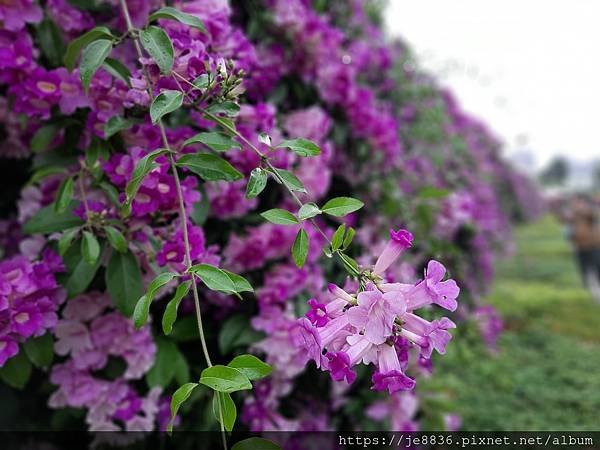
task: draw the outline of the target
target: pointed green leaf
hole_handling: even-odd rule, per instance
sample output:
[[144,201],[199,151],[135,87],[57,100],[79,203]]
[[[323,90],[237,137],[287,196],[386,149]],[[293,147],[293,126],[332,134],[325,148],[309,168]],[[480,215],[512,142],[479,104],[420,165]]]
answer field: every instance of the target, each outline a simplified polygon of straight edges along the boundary
[[49,205],[41,209],[23,225],[23,232],[30,234],[39,233],[51,233],[82,225],[83,221],[72,213],[75,206],[75,202],[72,202],[63,213],[57,214],[54,210],[53,205]]
[[334,251],[338,250],[342,246],[346,228],[345,224],[341,224],[337,229],[333,236],[331,242],[333,252]]
[[190,268],[189,271],[199,276],[201,280],[209,289],[230,294],[244,292],[251,292],[254,290],[244,277],[240,276],[208,264],[198,264]]
[[99,26],[92,29],[75,39],[68,45],[64,58],[65,67],[71,72],[75,66],[77,58],[81,49],[97,39],[106,39],[111,40],[115,39],[110,30],[103,26]]
[[205,73],[198,76],[193,82],[193,84],[196,88],[201,89],[205,89],[209,86],[210,80],[210,79],[209,75]]
[[163,7],[149,16],[148,23],[158,19],[167,19],[176,20],[184,24],[197,29],[204,33],[206,33],[205,27],[201,20],[195,16],[183,12],[174,8],[170,7]]
[[31,151],[36,153],[41,152],[47,149],[54,139],[60,128],[57,124],[49,124],[41,127],[37,130],[31,139],[30,144]]
[[32,366],[29,360],[22,351],[15,356],[7,360],[1,368],[0,366],[0,379],[10,386],[17,389],[23,389],[27,383],[30,377],[32,369]]
[[97,262],[100,255],[100,246],[98,241],[96,237],[91,232],[87,231],[83,231],[83,236],[81,246],[81,253],[84,259],[89,265],[93,265]]
[[221,365],[215,365],[202,371],[199,382],[218,392],[230,393],[242,390],[248,390],[253,388],[248,378],[239,370],[229,367]]
[[178,275],[172,272],[166,272],[160,274],[151,281],[145,294],[140,297],[135,307],[133,314],[134,327],[139,328],[147,322],[149,314],[149,309],[152,301],[157,291]]
[[35,171],[32,176],[27,183],[28,185],[37,183],[39,181],[49,176],[53,175],[66,173],[66,169],[64,167],[54,166],[45,166]]
[[268,221],[275,224],[286,225],[295,225],[299,223],[298,219],[291,213],[289,211],[277,208],[275,208],[266,211],[260,214],[264,218]]
[[54,205],[54,212],[61,213],[65,212],[72,199],[73,195],[74,185],[74,181],[72,177],[68,177],[63,181],[58,190],[56,199]]
[[341,217],[358,210],[364,206],[364,203],[359,200],[353,198],[347,197],[338,197],[330,200],[321,208],[324,213],[335,216]]
[[158,165],[153,162],[161,155],[167,151],[164,149],[158,149],[146,155],[137,162],[132,174],[132,178],[127,184],[125,189],[126,199],[122,208],[122,212],[124,216],[128,216],[130,213],[131,204],[145,176],[158,166]]
[[212,405],[213,409],[213,413],[217,421],[221,423],[222,421],[225,430],[231,432],[233,429],[237,416],[237,410],[234,402],[229,394],[216,391],[215,390]]
[[137,259],[129,250],[124,253],[113,252],[111,256],[106,270],[105,277],[106,286],[114,304],[119,310],[123,314],[127,317],[131,317],[138,299],[143,293],[142,276]]
[[290,148],[294,152],[300,156],[304,157],[315,156],[319,155],[321,152],[320,148],[314,143],[306,139],[300,138],[296,138],[298,139],[285,140],[278,144],[276,148],[281,148],[285,147]]
[[308,252],[309,240],[308,235],[304,229],[300,229],[297,234],[292,247],[292,256],[296,265],[300,268],[304,266]]
[[318,206],[314,203],[305,203],[299,210],[298,215],[299,219],[304,220],[314,217],[322,213]]
[[222,152],[234,149],[239,149],[241,148],[240,144],[232,139],[228,136],[217,132],[204,132],[198,134],[187,140],[183,143],[183,147],[192,144],[201,143],[218,152]]
[[243,175],[226,160],[216,155],[203,153],[197,154],[187,154],[183,156],[177,161],[177,165],[181,167],[186,167],[206,181],[216,181],[218,180],[233,181],[243,178]]
[[268,177],[266,172],[260,168],[256,168],[252,170],[247,186],[246,191],[246,198],[250,199],[256,197],[263,191],[266,186]]
[[171,72],[174,59],[174,52],[173,45],[169,37],[164,30],[155,26],[151,26],[144,30],[141,30],[139,36],[141,44],[154,60],[160,69],[162,73],[167,74]]
[[104,130],[104,138],[108,139],[119,132],[130,128],[135,122],[132,120],[124,118],[120,116],[116,115],[116,116],[111,117],[105,125]]
[[[282,179],[285,186],[290,190],[299,192],[306,193],[306,189],[302,183],[294,174],[289,171],[282,169],[275,169],[280,178]],[[279,183],[280,181],[276,176],[275,178]]]
[[105,226],[104,229],[107,238],[111,246],[116,250],[123,253],[127,251],[128,246],[125,238],[119,230],[112,226]]
[[173,422],[178,412],[181,405],[188,399],[192,392],[199,384],[197,383],[186,383],[177,389],[173,395],[171,399],[171,403],[170,407],[171,411],[171,418],[167,427],[168,433],[172,432]]
[[183,102],[183,92],[172,90],[164,90],[156,97],[154,99],[150,107],[150,114],[152,123],[156,124],[162,117],[180,108]]
[[98,258],[95,264],[91,265],[84,260],[81,253],[81,245],[74,245],[64,254],[63,259],[67,268],[67,273],[61,277],[60,283],[66,288],[69,299],[70,298],[85,291],[88,287],[94,278],[100,265],[100,258]]
[[355,229],[351,227],[349,227],[347,231],[343,241],[342,248],[345,249],[350,245],[354,237],[355,233]]
[[131,87],[131,83],[130,79],[132,75],[127,67],[122,63],[118,60],[108,57],[107,57],[103,64],[103,68],[108,72],[114,77],[122,81],[129,87]]
[[80,67],[80,78],[85,91],[89,88],[89,85],[93,76],[103,63],[106,58],[110,53],[112,49],[112,40],[100,39],[91,43],[84,49],[81,60]]
[[251,381],[257,380],[268,376],[272,371],[272,367],[253,355],[246,354],[235,357],[228,365],[242,372]]
[[224,102],[211,104],[207,109],[207,111],[213,114],[224,114],[229,117],[235,117],[238,113],[240,109],[239,105],[233,102],[228,101]]
[[179,305],[181,301],[188,293],[191,285],[191,281],[187,281],[179,285],[172,299],[168,303],[165,309],[162,320],[162,327],[164,335],[169,335],[177,318],[177,314]]
[[58,242],[58,249],[60,256],[64,255],[71,245],[75,237],[79,231],[81,227],[74,227],[63,232]]
[[53,347],[54,343],[52,336],[49,332],[41,336],[29,338],[23,345],[26,354],[29,359],[36,367],[43,368],[48,368],[51,364],[53,360],[54,351]]

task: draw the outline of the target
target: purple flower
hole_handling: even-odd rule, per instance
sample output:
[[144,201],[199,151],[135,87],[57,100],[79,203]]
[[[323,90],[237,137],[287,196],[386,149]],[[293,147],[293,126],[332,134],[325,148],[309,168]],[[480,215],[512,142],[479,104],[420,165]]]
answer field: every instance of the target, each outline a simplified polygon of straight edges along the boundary
[[460,290],[455,281],[451,279],[443,281],[446,270],[442,264],[434,260],[430,260],[425,271],[425,279],[416,285],[407,295],[408,301],[408,310],[412,311],[428,304],[433,303],[451,311],[456,310],[457,306],[456,298],[458,297]]
[[402,390],[409,390],[413,389],[415,385],[415,381],[411,378],[405,375],[402,370],[395,347],[385,344],[383,344],[378,347],[378,371],[374,373],[372,379],[373,385],[373,389],[378,391],[387,390],[390,394]]
[[392,230],[390,232],[390,239],[378,259],[373,269],[374,274],[381,275],[393,264],[403,251],[412,245],[413,236],[409,231],[401,229],[397,231]]
[[307,354],[307,358],[314,360],[319,369],[323,364],[322,346],[321,343],[319,333],[307,318],[302,318],[298,320],[297,325],[292,331],[292,339],[294,344],[305,350]]
[[26,23],[37,23],[41,21],[43,17],[42,9],[31,0],[8,0],[0,3],[0,20],[6,29],[12,31],[17,31],[23,28]]
[[351,363],[350,358],[347,353],[341,351],[339,352],[330,352],[325,355],[328,361],[327,363],[327,367],[330,372],[332,379],[336,381],[342,381],[345,379],[348,384],[352,384],[356,378],[356,373],[351,368]]
[[42,315],[35,305],[27,303],[21,303],[12,310],[12,332],[24,337],[29,337],[38,332],[43,325]]
[[394,322],[397,316],[403,313],[406,309],[406,303],[404,299],[404,295],[400,292],[396,291],[383,294],[378,290],[360,292],[357,297],[358,306],[349,309],[347,313],[350,324],[362,331],[364,330],[364,336],[374,344],[382,344],[388,337],[392,335]]
[[326,325],[329,320],[327,314],[326,305],[318,302],[315,298],[308,300],[308,305],[310,306],[310,310],[306,313],[306,317],[310,320],[313,325],[320,327]]

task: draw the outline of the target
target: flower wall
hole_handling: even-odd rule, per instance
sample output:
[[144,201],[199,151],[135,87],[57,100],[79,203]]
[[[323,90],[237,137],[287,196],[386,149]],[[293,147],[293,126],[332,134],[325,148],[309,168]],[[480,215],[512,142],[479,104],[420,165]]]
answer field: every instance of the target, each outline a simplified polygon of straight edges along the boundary
[[[232,428],[231,410],[237,410],[237,426],[254,431],[285,430],[457,428],[459,421],[446,406],[430,403],[433,393],[420,391],[418,380],[435,375],[435,351],[444,354],[454,326],[476,325],[491,348],[502,325],[494,311],[479,302],[492,282],[495,260],[510,250],[512,222],[539,216],[542,205],[534,185],[502,159],[500,142],[484,123],[464,112],[452,94],[421,70],[405,44],[387,40],[379,25],[381,12],[374,3],[358,1],[265,0],[254,2],[203,0],[173,3],[174,10],[151,15],[162,6],[156,1],[16,0],[0,4],[0,88],[1,154],[5,189],[1,203],[0,326],[0,374],[5,383],[42,405],[38,426],[66,423],[91,430],[152,430],[174,425],[183,429]],[[206,369],[225,367],[218,378],[241,383],[237,388],[207,387]],[[240,369],[241,353],[252,353],[256,375]],[[439,306],[451,312],[452,318],[441,317]]]

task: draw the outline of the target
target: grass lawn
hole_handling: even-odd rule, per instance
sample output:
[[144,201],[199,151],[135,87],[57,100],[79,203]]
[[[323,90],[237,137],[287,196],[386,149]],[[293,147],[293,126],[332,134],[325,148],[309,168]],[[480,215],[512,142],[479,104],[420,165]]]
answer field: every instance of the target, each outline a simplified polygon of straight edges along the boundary
[[481,345],[468,344],[469,339],[459,336],[450,345],[447,356],[437,359],[435,383],[445,386],[463,419],[463,430],[600,430],[600,305],[595,303],[581,285],[572,254],[557,222],[548,217],[539,222],[516,230],[517,251],[514,256],[500,265],[493,290],[486,300],[500,311],[505,322],[506,331],[499,341],[499,353],[490,355]]

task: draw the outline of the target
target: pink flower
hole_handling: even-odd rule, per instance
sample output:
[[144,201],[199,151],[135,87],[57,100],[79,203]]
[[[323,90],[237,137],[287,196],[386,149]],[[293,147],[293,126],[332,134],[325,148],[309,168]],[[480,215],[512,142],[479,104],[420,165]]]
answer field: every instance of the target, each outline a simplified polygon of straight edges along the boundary
[[374,274],[381,275],[393,264],[403,251],[412,245],[413,236],[409,231],[402,229],[394,232],[393,228],[390,232],[390,239],[377,261],[373,269]]
[[456,298],[458,297],[460,290],[455,281],[451,279],[443,281],[446,270],[442,264],[434,260],[430,260],[425,271],[425,280],[417,284],[408,294],[408,310],[412,311],[428,304],[434,303],[442,307],[451,311],[456,310],[457,306]]
[[413,389],[415,385],[415,381],[403,373],[396,351],[395,347],[385,344],[378,346],[378,371],[374,373],[372,378],[374,390],[387,390],[390,394],[402,390],[409,390]]
[[365,337],[373,344],[382,344],[388,337],[392,335],[394,322],[397,316],[403,313],[406,309],[406,303],[401,292],[396,291],[383,294],[378,290],[360,292],[357,297],[358,306],[349,309],[347,314],[351,325],[364,332]]

